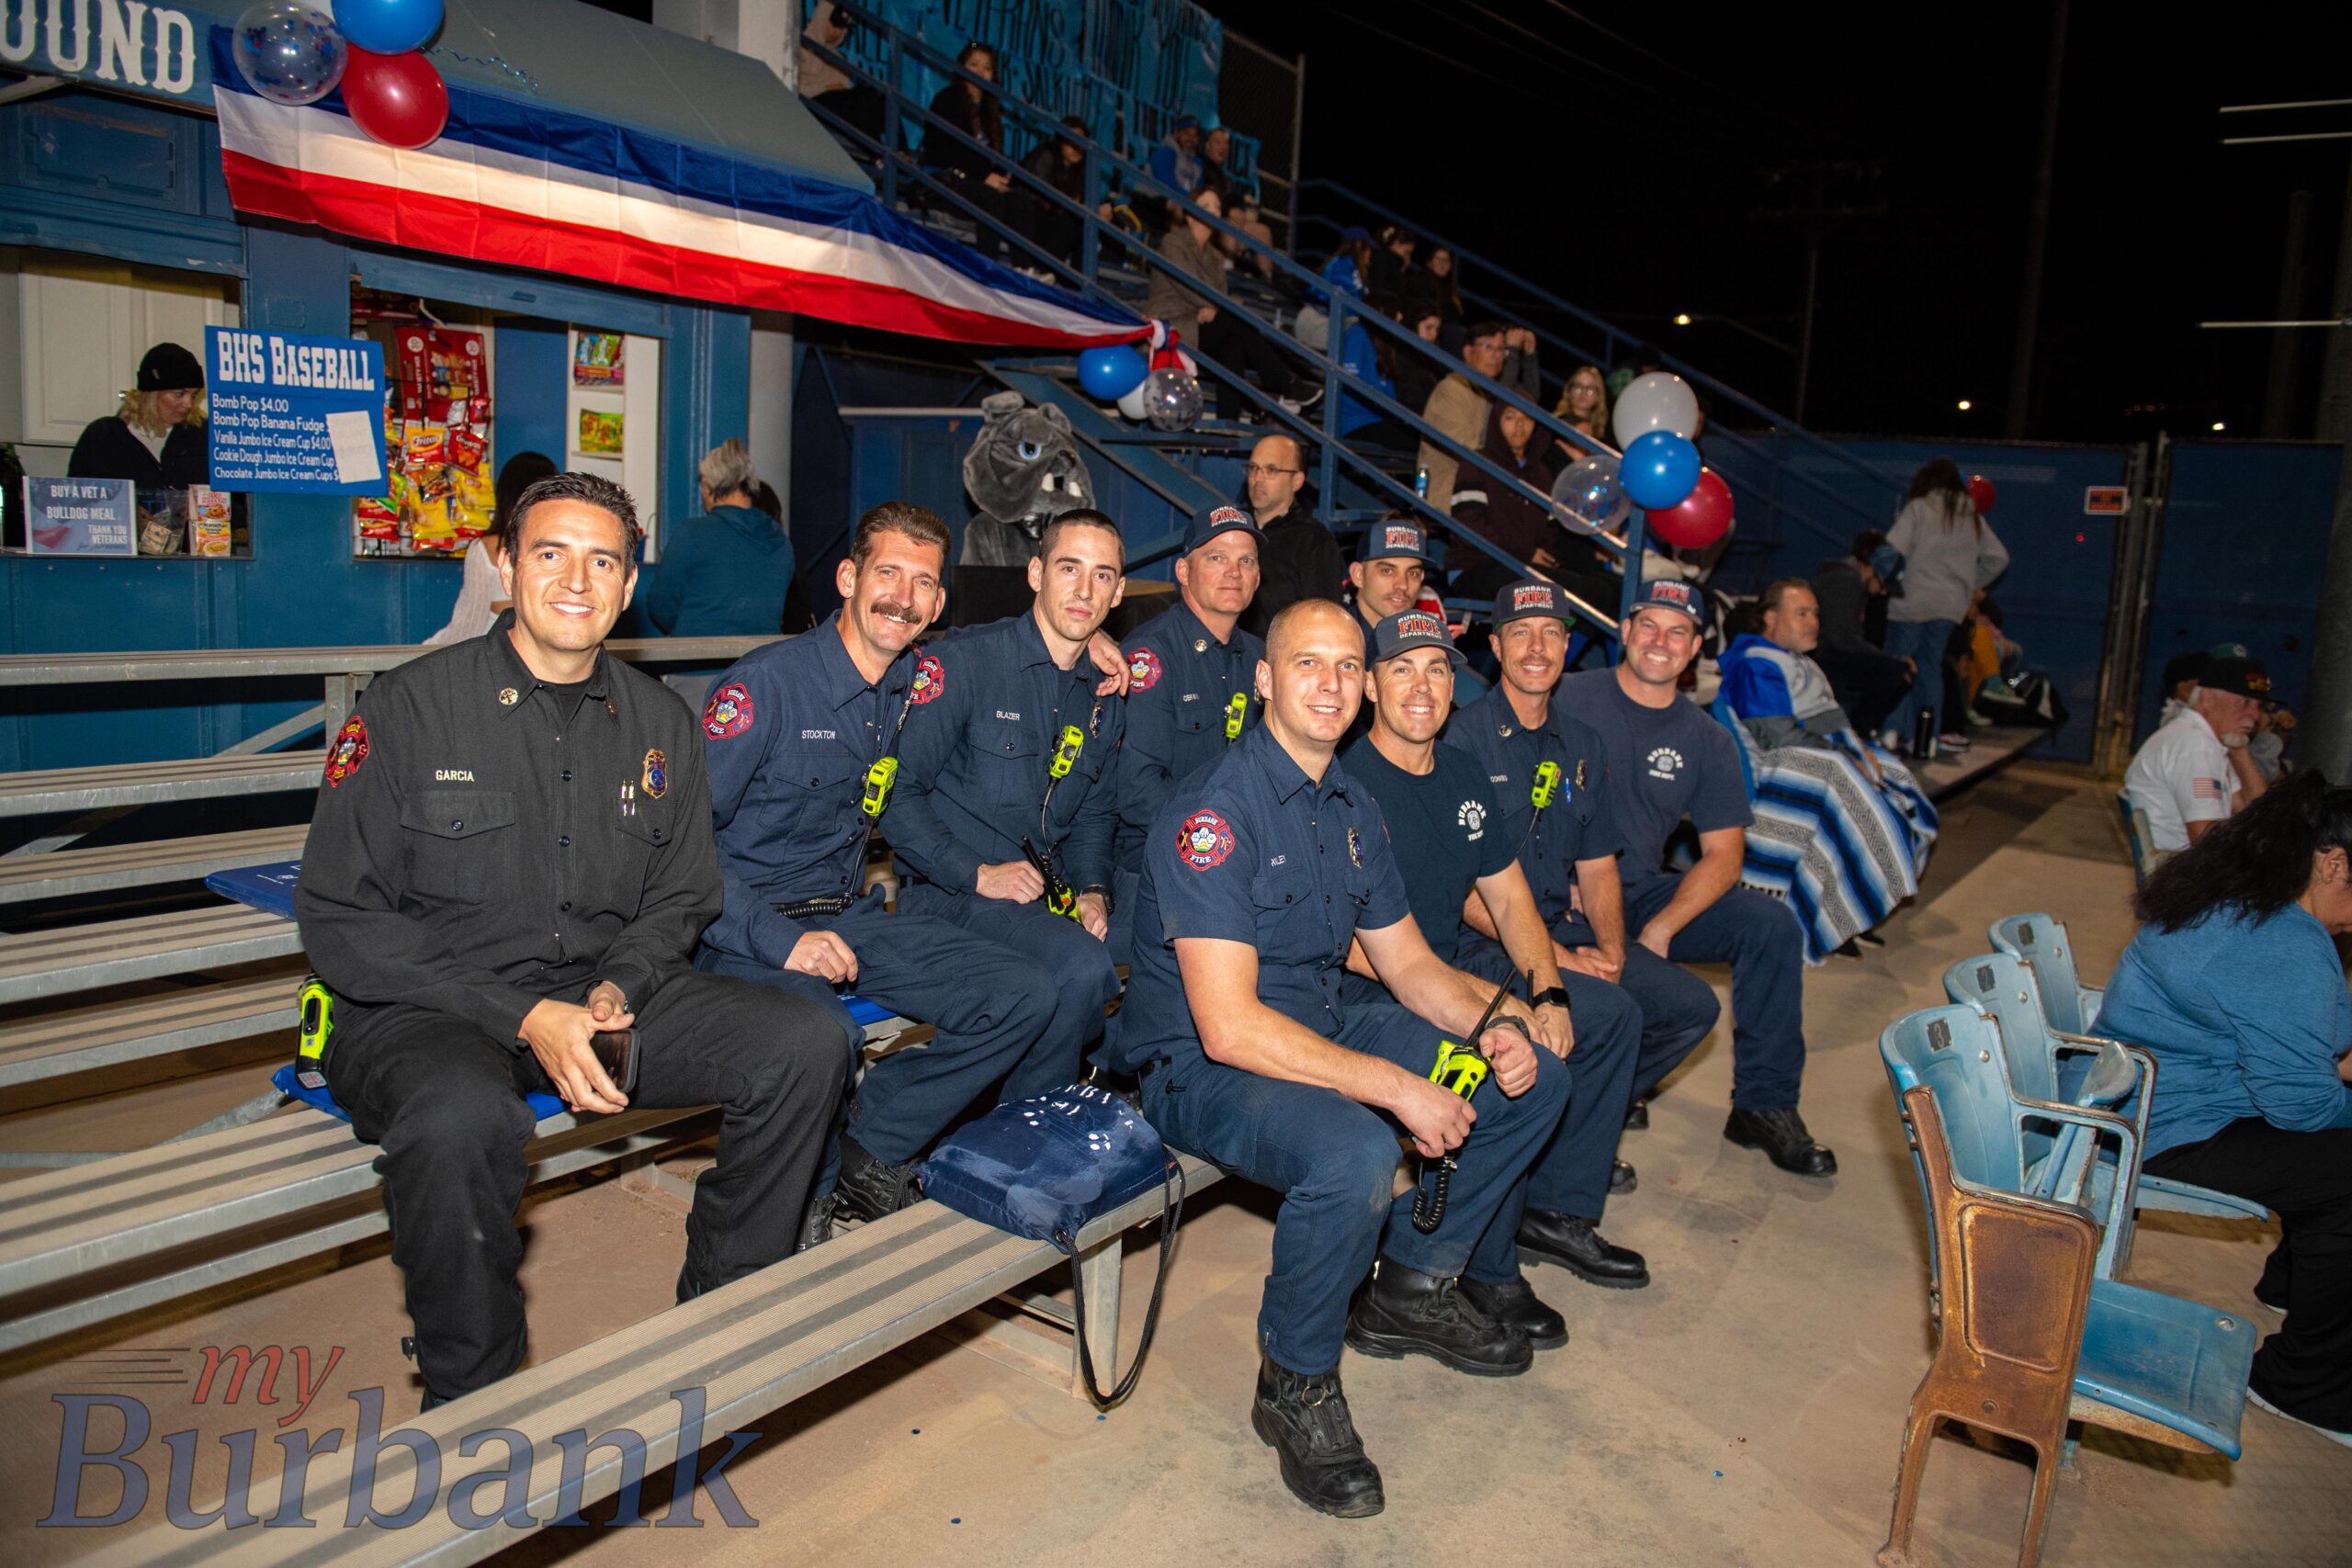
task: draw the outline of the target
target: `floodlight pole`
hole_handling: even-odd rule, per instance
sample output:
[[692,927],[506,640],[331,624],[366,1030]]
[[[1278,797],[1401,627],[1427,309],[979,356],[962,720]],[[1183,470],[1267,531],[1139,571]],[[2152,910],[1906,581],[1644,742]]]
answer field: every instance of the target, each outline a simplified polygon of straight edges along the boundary
[[2037,165],[2006,417],[2006,436],[2014,441],[2026,435],[2052,197],[2054,150],[2068,24],[2069,0],[2060,0],[2053,9],[2040,152]]
[[[2339,325],[2327,333],[2325,367],[2317,422],[2318,437],[2342,446],[2336,502],[2324,571],[2311,683],[2295,748],[2303,764],[2319,770],[2338,785],[2352,784],[2352,326]],[[2352,165],[2348,165],[2346,205],[2339,239],[2332,310],[2339,323],[2352,320]]]

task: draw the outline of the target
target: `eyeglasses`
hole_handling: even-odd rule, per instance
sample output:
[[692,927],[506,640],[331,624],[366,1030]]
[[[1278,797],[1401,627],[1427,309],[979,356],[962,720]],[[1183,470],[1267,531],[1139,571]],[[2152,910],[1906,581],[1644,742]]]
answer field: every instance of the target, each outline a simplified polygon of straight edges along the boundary
[[1246,468],[1246,473],[1250,476],[1271,476],[1287,474],[1303,474],[1304,470],[1286,468],[1266,464],[1250,463]]

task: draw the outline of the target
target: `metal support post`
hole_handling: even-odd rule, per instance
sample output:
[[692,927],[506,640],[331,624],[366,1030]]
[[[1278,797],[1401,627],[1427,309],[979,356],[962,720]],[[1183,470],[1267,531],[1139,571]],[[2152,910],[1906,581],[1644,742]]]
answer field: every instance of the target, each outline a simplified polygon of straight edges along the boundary
[[1340,364],[1347,322],[1347,296],[1335,286],[1327,291],[1329,299],[1322,424],[1323,437],[1317,490],[1325,513],[1337,509],[1336,485],[1340,438],[1340,413],[1341,378]]
[[900,40],[895,28],[890,29],[885,69],[884,116],[882,141],[882,198],[885,206],[895,210],[897,204],[899,159],[903,141],[899,107],[902,60]]
[[[1084,204],[1089,214],[1098,213],[1104,198],[1104,177],[1090,138],[1089,144],[1082,151]],[[1100,284],[1099,258],[1100,245],[1099,232],[1093,221],[1081,221],[1080,276],[1089,284]]]

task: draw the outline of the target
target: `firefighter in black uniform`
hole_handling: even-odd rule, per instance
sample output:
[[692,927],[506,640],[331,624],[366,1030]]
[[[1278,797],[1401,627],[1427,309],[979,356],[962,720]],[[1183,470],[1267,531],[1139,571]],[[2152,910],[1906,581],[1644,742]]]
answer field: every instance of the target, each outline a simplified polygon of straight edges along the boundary
[[[718,1164],[698,1182],[677,1292],[682,1302],[790,1255],[812,1175],[842,1088],[851,1043],[829,1009],[784,991],[691,970],[695,943],[723,901],[700,739],[693,714],[659,682],[603,652],[602,643],[635,586],[636,513],[626,491],[592,476],[560,474],[530,485],[507,518],[503,577],[514,606],[486,636],[428,654],[379,678],[332,743],[295,903],[308,954],[335,999],[322,1071],[361,1138],[379,1144],[396,1264],[402,1269],[427,1408],[503,1378],[521,1365],[526,1342],[515,1219],[534,1118],[522,1095],[552,1090],[577,1111],[720,1104]],[[598,1062],[594,1036],[633,1031],[636,1087],[626,1093]]]

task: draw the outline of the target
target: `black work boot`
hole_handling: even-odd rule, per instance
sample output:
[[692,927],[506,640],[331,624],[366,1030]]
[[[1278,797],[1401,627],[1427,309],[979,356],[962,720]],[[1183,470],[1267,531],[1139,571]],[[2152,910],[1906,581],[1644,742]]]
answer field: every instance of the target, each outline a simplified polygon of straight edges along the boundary
[[835,1213],[839,1196],[837,1190],[829,1190],[810,1200],[795,1248],[796,1254],[833,1239]]
[[921,1194],[916,1164],[890,1165],[875,1158],[849,1135],[841,1139],[841,1165],[834,1198],[835,1213],[865,1221],[878,1220],[919,1201]]
[[1532,1349],[1523,1330],[1493,1318],[1457,1290],[1457,1281],[1422,1273],[1383,1258],[1351,1313],[1344,1342],[1363,1354],[1395,1359],[1409,1353],[1422,1353],[1458,1371],[1479,1376],[1516,1376],[1532,1365]]
[[1589,1219],[1529,1209],[1524,1212],[1516,1237],[1521,1261],[1541,1261],[1561,1267],[1587,1282],[1611,1289],[1639,1289],[1651,1282],[1645,1258],[1638,1252],[1609,1243]]
[[1297,1374],[1262,1358],[1251,1415],[1251,1426],[1264,1443],[1277,1450],[1283,1480],[1295,1495],[1315,1510],[1339,1517],[1366,1517],[1382,1512],[1385,1502],[1379,1471],[1366,1456],[1353,1425],[1337,1370],[1316,1376]]
[[1625,1130],[1646,1130],[1650,1124],[1648,1102],[1646,1099],[1635,1099],[1630,1104],[1623,1124]]
[[1814,1141],[1796,1109],[1732,1110],[1723,1135],[1736,1145],[1764,1150],[1773,1164],[1792,1173],[1811,1177],[1835,1176],[1838,1168],[1835,1154]]
[[1634,1167],[1623,1159],[1613,1160],[1609,1181],[1609,1193],[1613,1196],[1630,1193],[1638,1189],[1638,1175]]
[[1561,1348],[1568,1343],[1569,1334],[1564,1316],[1536,1296],[1530,1283],[1522,1276],[1503,1283],[1487,1283],[1464,1277],[1457,1285],[1463,1296],[1489,1317],[1523,1332],[1535,1351]]

